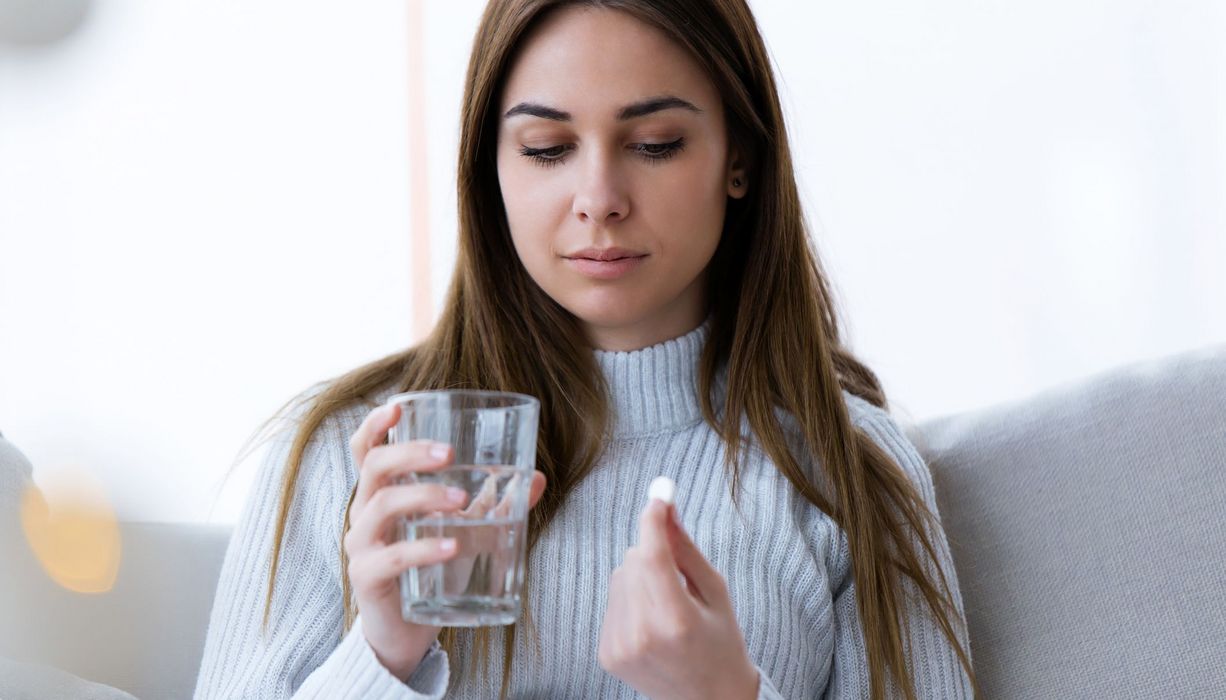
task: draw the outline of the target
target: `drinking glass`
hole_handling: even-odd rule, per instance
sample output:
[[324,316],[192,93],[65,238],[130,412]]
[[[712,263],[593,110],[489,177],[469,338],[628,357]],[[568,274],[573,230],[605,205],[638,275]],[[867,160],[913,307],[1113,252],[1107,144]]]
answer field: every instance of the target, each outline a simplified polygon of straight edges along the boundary
[[402,516],[397,524],[397,537],[408,540],[448,536],[457,540],[456,554],[447,561],[408,569],[400,575],[402,618],[417,624],[469,627],[512,624],[520,616],[529,495],[535,463],[540,401],[525,394],[471,390],[440,390],[397,394],[385,402],[401,404],[401,419],[389,430],[389,443],[428,440],[450,444],[455,454],[452,464],[440,471],[410,472],[397,483],[440,483],[465,490],[469,494],[463,509]]

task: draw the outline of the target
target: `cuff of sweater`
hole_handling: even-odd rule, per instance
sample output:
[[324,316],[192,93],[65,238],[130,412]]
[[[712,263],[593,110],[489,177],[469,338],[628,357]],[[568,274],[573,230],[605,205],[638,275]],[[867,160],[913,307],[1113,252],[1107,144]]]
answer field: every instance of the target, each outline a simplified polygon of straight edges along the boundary
[[391,673],[376,657],[365,636],[359,614],[352,627],[334,653],[342,669],[337,689],[347,697],[381,700],[441,700],[445,694],[449,677],[449,667],[447,655],[437,640],[433,642],[422,660],[407,681],[403,682]]
[[446,652],[437,639],[432,642],[425,655],[407,681],[406,685],[421,697],[433,700],[440,700],[444,696],[449,680],[449,660]]
[[757,700],[785,700],[784,697],[773,684],[769,677],[760,667],[754,666],[757,668],[759,677],[759,687]]

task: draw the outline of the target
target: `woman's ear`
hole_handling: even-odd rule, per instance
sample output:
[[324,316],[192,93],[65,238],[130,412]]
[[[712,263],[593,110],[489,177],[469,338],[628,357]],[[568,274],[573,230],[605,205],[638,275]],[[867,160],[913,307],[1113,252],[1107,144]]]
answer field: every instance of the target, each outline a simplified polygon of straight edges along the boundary
[[747,192],[748,186],[746,170],[738,151],[735,147],[730,147],[729,154],[729,163],[727,175],[727,190],[730,197],[737,199],[744,197]]

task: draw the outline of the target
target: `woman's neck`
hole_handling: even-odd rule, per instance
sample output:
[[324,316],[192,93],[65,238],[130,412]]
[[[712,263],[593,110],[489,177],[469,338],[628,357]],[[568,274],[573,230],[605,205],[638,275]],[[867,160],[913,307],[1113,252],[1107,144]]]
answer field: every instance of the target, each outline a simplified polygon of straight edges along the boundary
[[699,361],[710,333],[709,318],[687,333],[634,351],[595,351],[595,358],[605,377],[612,414],[610,428],[613,437],[632,437],[669,431],[693,424],[703,418],[698,392]]
[[707,318],[707,312],[702,297],[687,293],[682,295],[672,304],[646,317],[629,321],[620,320],[616,322],[596,321],[583,321],[583,326],[592,347],[600,351],[621,352],[640,350],[682,336],[694,330]]

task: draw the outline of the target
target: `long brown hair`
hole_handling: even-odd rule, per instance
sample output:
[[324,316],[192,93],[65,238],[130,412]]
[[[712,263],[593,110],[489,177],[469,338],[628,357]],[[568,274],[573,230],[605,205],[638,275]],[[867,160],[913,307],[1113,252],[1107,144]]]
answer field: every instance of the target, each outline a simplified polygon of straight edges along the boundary
[[[707,290],[711,327],[699,367],[701,403],[705,419],[726,443],[734,504],[742,449],[749,438],[739,430],[744,418],[769,458],[807,500],[829,516],[847,533],[874,699],[884,698],[888,673],[909,700],[916,698],[904,651],[905,629],[903,575],[915,583],[977,690],[968,652],[959,643],[953,624],[962,628],[946,578],[937,565],[939,589],[919,557],[938,562],[931,536],[940,529],[913,482],[882,448],[851,422],[842,389],[885,409],[886,399],[877,377],[842,344],[833,297],[805,227],[776,86],[765,47],[746,0],[493,0],[486,6],[473,45],[464,92],[458,170],[459,250],[441,319],[422,343],[334,378],[309,400],[293,440],[282,485],[265,611],[267,625],[280,550],[302,456],[312,435],[332,412],[364,403],[389,386],[399,391],[468,387],[528,393],[542,401],[537,466],[547,476],[547,489],[530,515],[528,545],[530,552],[572,489],[585,478],[600,455],[609,414],[606,385],[579,322],[542,290],[516,261],[496,172],[497,114],[501,87],[521,37],[551,8],[577,4],[622,10],[657,28],[688,49],[720,90],[730,139],[744,159],[750,189],[744,199],[729,199],[722,237],[708,269]],[[444,628],[439,640],[453,659],[474,670],[489,661],[490,629]],[[810,453],[825,470],[835,498],[831,503],[806,476],[802,456],[791,454],[776,408],[793,416]],[[517,625],[508,626],[503,653],[502,697],[508,693]],[[355,613],[343,546],[340,552],[345,611],[342,633],[351,627]],[[474,659],[457,659],[458,634],[473,633]],[[716,372],[726,372],[727,389],[716,406]],[[525,601],[525,632],[531,633],[531,617]],[[908,545],[915,537],[922,543],[922,554]]]

